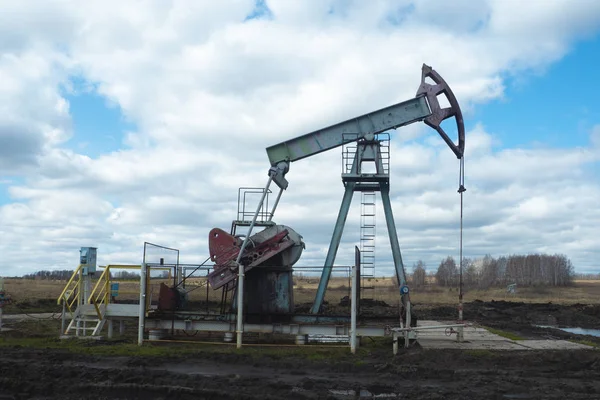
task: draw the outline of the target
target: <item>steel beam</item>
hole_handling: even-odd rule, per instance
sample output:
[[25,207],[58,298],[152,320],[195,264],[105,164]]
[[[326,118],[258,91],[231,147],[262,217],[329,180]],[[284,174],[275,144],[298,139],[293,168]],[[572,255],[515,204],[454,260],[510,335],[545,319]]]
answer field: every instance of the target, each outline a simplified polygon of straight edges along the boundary
[[[274,166],[283,161],[289,162],[298,160],[338,147],[346,143],[353,142],[366,136],[375,134],[423,120],[432,114],[425,96],[420,96],[415,98],[330,126],[277,144],[266,149],[271,165]],[[349,141],[347,134],[357,134]]]
[[387,227],[394,263],[399,285],[400,287],[406,284],[406,280],[405,271],[403,263],[395,224],[393,214],[389,193],[389,183],[382,183],[380,185],[380,190],[385,216]]
[[354,182],[348,182],[346,185],[343,199],[340,208],[336,223],[325,262],[314,303],[311,309],[311,314],[318,314],[320,311],[332,270],[343,232],[348,213],[352,200],[356,183]]

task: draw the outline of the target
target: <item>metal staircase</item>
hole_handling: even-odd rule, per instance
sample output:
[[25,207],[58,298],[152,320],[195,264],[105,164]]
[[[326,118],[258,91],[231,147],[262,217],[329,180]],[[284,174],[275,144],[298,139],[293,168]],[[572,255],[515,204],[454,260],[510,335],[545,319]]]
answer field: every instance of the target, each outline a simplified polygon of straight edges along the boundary
[[373,299],[374,287],[372,282],[375,275],[375,251],[376,229],[376,192],[372,191],[363,191],[361,197],[361,212],[360,235],[361,271],[361,291],[360,295],[361,299]]
[[[92,277],[84,274],[84,265],[80,265],[74,272],[57,301],[58,305],[63,305],[63,322],[61,330],[63,338],[71,337],[86,338],[94,337],[98,339],[106,323],[109,319],[121,320],[125,318],[138,318],[139,304],[117,304],[111,303],[111,268],[133,269],[141,267],[136,265],[110,265],[105,267],[101,275],[93,282]],[[70,323],[66,323],[70,317]]]

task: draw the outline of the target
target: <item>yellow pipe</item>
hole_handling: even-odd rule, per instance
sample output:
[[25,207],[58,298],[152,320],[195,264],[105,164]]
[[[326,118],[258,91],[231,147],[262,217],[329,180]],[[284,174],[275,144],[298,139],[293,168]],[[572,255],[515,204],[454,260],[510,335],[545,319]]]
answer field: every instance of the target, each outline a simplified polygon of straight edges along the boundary
[[90,295],[88,299],[88,303],[90,303],[93,301],[93,297],[97,290],[100,284],[107,273],[108,270],[109,272],[109,268],[105,268],[103,272],[99,278]]
[[122,265],[116,264],[118,265],[109,265],[104,268],[119,269],[141,269],[141,265]]
[[108,271],[109,271],[107,276],[105,288],[105,296],[104,303],[108,305],[110,301],[110,284],[111,286],[110,279],[110,266],[105,269]]
[[81,263],[74,272],[67,284],[66,283],[65,287],[57,300],[57,304],[60,305],[69,287],[75,278],[77,276],[78,276],[80,271],[82,267]]

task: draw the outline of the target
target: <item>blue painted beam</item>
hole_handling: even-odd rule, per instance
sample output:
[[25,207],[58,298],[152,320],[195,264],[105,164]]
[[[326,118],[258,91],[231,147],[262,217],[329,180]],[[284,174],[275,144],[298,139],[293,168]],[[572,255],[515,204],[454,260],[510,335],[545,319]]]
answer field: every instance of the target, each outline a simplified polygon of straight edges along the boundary
[[346,184],[344,196],[342,201],[334,230],[325,262],[314,303],[311,309],[311,314],[319,314],[324,298],[328,283],[339,246],[347,217],[352,200],[356,183],[354,182],[350,182]]
[[[346,143],[352,142],[371,134],[376,134],[410,124],[424,119],[432,114],[425,96],[420,96],[413,99],[406,101],[324,128],[269,147],[266,149],[271,165],[275,166],[280,162],[290,162],[295,161],[338,147]],[[356,135],[349,139],[349,134]]]

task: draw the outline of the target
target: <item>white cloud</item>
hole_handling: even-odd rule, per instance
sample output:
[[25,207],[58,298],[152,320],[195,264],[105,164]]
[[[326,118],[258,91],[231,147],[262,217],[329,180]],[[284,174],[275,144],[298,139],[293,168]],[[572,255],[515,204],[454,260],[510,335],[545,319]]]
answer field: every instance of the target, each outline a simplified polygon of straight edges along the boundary
[[[4,275],[48,267],[70,268],[76,263],[78,246],[98,245],[102,262],[137,262],[144,239],[181,248],[186,262],[202,261],[207,254],[207,232],[216,225],[226,229],[237,211],[236,194],[238,186],[263,186],[269,164],[264,149],[280,141],[415,96],[422,62],[433,65],[452,86],[467,116],[476,105],[504,96],[504,76],[543,67],[563,56],[574,40],[599,28],[599,2],[581,0],[576,8],[566,1],[520,3],[504,1],[442,3],[434,1],[267,1],[272,16],[244,22],[256,5],[251,0],[233,1],[113,2],[44,1],[43,12],[34,13],[26,3],[2,2],[0,64],[0,167],[26,179],[9,187],[13,201],[0,208]],[[600,135],[595,127],[589,146],[575,149],[501,149],[483,122],[467,135],[467,176],[465,246],[466,255],[540,251],[566,252],[578,266],[593,268],[599,217],[595,209],[600,187],[588,179],[590,167],[598,164]],[[442,256],[456,253],[458,217],[457,160],[435,133],[419,123],[392,133],[392,197],[400,239],[407,264],[421,257],[431,265]],[[276,219],[297,229],[309,245],[302,262],[322,263],[342,196],[339,151],[335,150],[291,165],[289,190],[285,193]],[[121,150],[92,158],[61,146],[73,134],[68,106],[60,92],[69,89],[69,76],[79,76],[119,108],[138,127],[125,138]],[[356,198],[338,261],[350,264],[358,222]],[[386,259],[387,239],[379,237],[380,259]],[[379,235],[386,233],[381,219]]]

